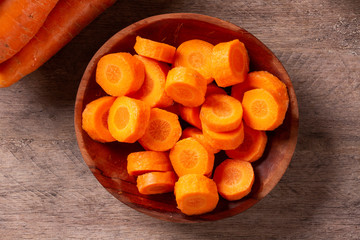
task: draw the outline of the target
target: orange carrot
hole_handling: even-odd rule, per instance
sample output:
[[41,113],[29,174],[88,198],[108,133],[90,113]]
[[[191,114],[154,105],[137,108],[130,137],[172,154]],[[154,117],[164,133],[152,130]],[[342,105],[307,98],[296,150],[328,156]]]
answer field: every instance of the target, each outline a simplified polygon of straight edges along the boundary
[[139,139],[139,143],[147,150],[160,151],[166,151],[171,149],[179,139],[181,135],[182,131],[179,120],[177,115],[173,113],[157,108],[152,108],[150,114],[150,120],[144,135]]
[[243,82],[232,86],[231,89],[231,96],[235,98],[241,102],[242,102],[244,93],[247,91],[251,90],[255,88],[262,88],[260,87],[255,87],[251,86],[248,79],[251,74],[252,73],[249,73],[247,79]]
[[242,144],[237,148],[233,150],[227,150],[225,151],[227,155],[231,158],[242,160],[244,161],[253,162],[259,159],[263,154],[267,141],[267,136],[265,132],[252,129],[245,124],[244,125],[244,140]]
[[82,114],[82,127],[88,134],[92,139],[101,142],[111,142],[115,140],[110,133],[108,127],[108,120],[109,110],[116,98],[109,96],[104,96],[93,101],[87,104]]
[[232,97],[225,94],[212,94],[207,97],[204,103],[201,108],[200,115],[201,122],[206,125],[208,129],[217,132],[224,132],[231,131],[239,127],[242,121],[243,110],[240,102],[236,99]]
[[131,95],[131,97],[141,100],[145,102],[152,107],[165,107],[169,106],[173,104],[173,100],[165,94],[165,83],[167,74],[169,70],[169,66],[167,64],[159,62],[155,60],[148,58],[136,55],[134,56],[143,63],[145,67],[145,78],[143,83],[141,87],[138,91]]
[[179,103],[185,106],[192,107],[200,106],[204,102],[205,98],[206,86],[207,86],[206,81],[197,71],[190,68],[180,67],[175,67],[170,70],[167,76],[165,90],[168,96],[172,98],[174,101]]
[[143,38],[139,36],[136,37],[136,42],[134,46],[136,53],[142,56],[151,58],[162,62],[171,63],[173,62],[174,57],[176,50],[176,48],[170,45],[163,43]]
[[137,181],[137,185],[138,191],[142,194],[148,195],[153,194],[158,194],[171,192],[174,190],[174,186],[176,181],[176,176],[174,172],[172,171],[168,171],[166,172],[151,172],[138,176]]
[[0,21],[1,25],[0,32],[0,64],[14,55],[30,41],[35,35],[43,24],[51,10],[52,10],[58,1],[59,0],[44,0],[30,1],[8,0],[3,0],[0,5]]
[[163,152],[149,151],[142,151],[138,152],[133,152],[128,155],[127,160],[127,170],[129,175],[133,176],[137,176],[145,173],[152,172],[161,172],[170,171],[172,170],[172,166],[168,156],[168,153]]
[[213,45],[205,41],[197,39],[192,39],[194,40],[189,40],[182,43],[177,49],[175,55],[174,63],[174,67],[178,67],[180,66],[184,67],[191,68],[199,72],[206,80],[208,84],[213,81],[211,69],[212,62],[211,60]]
[[190,124],[200,129],[202,128],[201,123],[200,116],[200,107],[187,107],[180,105],[179,106],[179,110],[181,118]]
[[198,215],[206,213],[214,210],[217,205],[219,198],[217,187],[214,181],[201,174],[188,174],[179,178],[175,185],[174,192],[176,200],[178,207],[184,214],[189,215]]
[[263,89],[255,89],[245,92],[242,104],[244,109],[244,120],[247,125],[253,129],[266,131],[269,130],[273,130],[282,124],[286,114],[287,106],[285,108],[284,104],[277,99],[269,92]]
[[243,142],[244,138],[244,129],[243,124],[239,124],[241,125],[236,129],[228,132],[216,132],[209,130],[205,124],[203,124],[202,127],[203,133],[206,139],[213,148],[217,149],[226,150],[230,150],[235,149]]
[[212,94],[227,94],[225,90],[224,89],[219,87],[214,83],[211,83],[207,85],[207,89],[206,92],[205,97],[207,97]]
[[208,151],[215,154],[216,152],[217,154],[220,150],[221,149],[216,149],[212,147],[208,141],[204,136],[201,130],[198,129],[193,127],[189,127],[185,129],[184,129],[182,133],[181,139],[192,137],[193,138],[203,145],[207,150]]
[[96,74],[96,81],[102,88],[107,94],[114,96],[123,96],[128,95],[137,91],[142,85],[144,81],[145,76],[144,65],[141,61],[130,54],[125,52],[116,53],[108,54],[102,57],[99,61],[97,65]]
[[210,176],[214,165],[214,153],[207,151],[205,147],[192,137],[188,137],[177,142],[171,150],[169,155],[171,163],[177,175],[180,177],[187,174],[202,174],[206,176]]
[[13,84],[28,74],[29,74],[37,69],[52,57],[86,26],[107,8],[111,6],[116,0],[61,0],[53,9],[48,16],[43,25],[33,38],[16,54],[11,58],[0,65],[0,87],[7,87]]
[[212,62],[213,76],[218,86],[223,87],[227,87],[244,81],[249,70],[249,59],[246,48],[243,43],[237,39],[232,41],[220,43],[214,46],[212,56]]
[[213,179],[216,183],[219,194],[224,198],[230,201],[238,200],[244,197],[250,193],[252,186],[254,182],[254,172],[251,163],[235,159],[227,159],[220,164],[215,170]]
[[130,98],[125,96],[117,98],[111,107],[109,111],[108,124],[111,135],[118,141],[122,142],[133,143],[143,136],[149,121],[150,113],[150,107],[145,103],[139,100]]

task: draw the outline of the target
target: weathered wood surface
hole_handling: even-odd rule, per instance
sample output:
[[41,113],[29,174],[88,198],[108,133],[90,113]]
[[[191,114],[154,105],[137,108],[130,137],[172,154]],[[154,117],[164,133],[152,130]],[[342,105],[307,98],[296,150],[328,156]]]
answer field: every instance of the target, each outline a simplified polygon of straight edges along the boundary
[[[67,239],[71,238],[136,239],[360,239],[360,234],[360,15],[360,2],[356,0],[334,1],[330,0],[282,1],[231,1],[209,0],[205,1],[121,0],[80,33],[76,38],[41,68],[10,88],[0,90],[0,239]],[[145,17],[168,12],[196,12],[224,19],[240,26],[251,32],[269,47],[280,59],[289,73],[297,95],[300,112],[300,129],[297,149],[289,168],[280,182],[268,196],[253,207],[240,215],[211,223],[189,224],[169,223],[146,216],[124,205],[108,193],[95,179],[82,159],[75,140],[73,117],[73,109],[77,87],[87,63],[98,48],[111,36],[120,29]]]

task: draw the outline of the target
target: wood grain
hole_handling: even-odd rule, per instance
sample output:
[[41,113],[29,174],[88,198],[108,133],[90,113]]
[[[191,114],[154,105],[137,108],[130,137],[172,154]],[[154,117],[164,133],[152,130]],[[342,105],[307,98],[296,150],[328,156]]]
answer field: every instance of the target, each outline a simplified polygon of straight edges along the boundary
[[[331,0],[316,0],[294,1],[277,0],[269,2],[256,1],[231,1],[209,0],[201,1],[121,0],[86,28],[69,44],[41,68],[10,88],[0,90],[0,233],[3,239],[69,239],[73,238],[88,239],[268,239],[358,239],[360,235],[360,211],[359,180],[360,172],[360,81],[360,43],[360,3],[356,0],[335,1]],[[234,217],[216,222],[192,225],[167,223],[142,214],[122,204],[104,189],[91,174],[83,160],[76,144],[73,122],[73,113],[76,90],[83,72],[92,55],[107,39],[120,29],[145,17],[168,12],[195,12],[221,18],[240,26],[252,33],[269,47],[283,63],[293,82],[300,109],[300,128],[297,149],[289,168],[275,189],[265,198],[249,210]]]

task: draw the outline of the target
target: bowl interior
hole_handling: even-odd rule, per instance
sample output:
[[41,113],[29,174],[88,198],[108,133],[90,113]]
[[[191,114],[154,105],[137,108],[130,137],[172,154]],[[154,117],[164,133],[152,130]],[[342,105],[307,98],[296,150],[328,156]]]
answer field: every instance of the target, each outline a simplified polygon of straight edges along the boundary
[[[75,107],[75,129],[79,147],[84,160],[100,183],[113,195],[123,203],[141,212],[161,219],[178,222],[196,222],[216,220],[235,215],[249,208],[269,193],[278,182],[288,166],[295,149],[298,130],[298,108],[295,93],[289,77],[281,63],[268,48],[252,35],[243,29],[232,24],[212,17],[196,14],[166,14],[148,18],[133,24],[117,33],[102,46],[91,60],[84,74],[79,87]],[[81,114],[87,103],[107,94],[95,82],[96,64],[103,55],[114,52],[129,52],[134,54],[133,46],[137,35],[146,38],[167,43],[176,47],[186,40],[199,39],[207,41],[213,44],[238,39],[244,43],[249,53],[251,71],[258,70],[265,70],[273,74],[285,83],[288,89],[290,100],[289,108],[283,124],[274,131],[268,133],[268,143],[261,159],[253,163],[255,174],[255,181],[251,193],[246,197],[240,200],[231,202],[221,198],[215,210],[209,213],[198,216],[186,216],[177,209],[173,193],[150,196],[140,195],[136,187],[135,178],[128,175],[126,168],[126,158],[130,152],[144,150],[138,143],[130,144],[116,142],[104,144],[93,141],[81,128]],[[216,155],[215,166],[228,157],[222,151]]]

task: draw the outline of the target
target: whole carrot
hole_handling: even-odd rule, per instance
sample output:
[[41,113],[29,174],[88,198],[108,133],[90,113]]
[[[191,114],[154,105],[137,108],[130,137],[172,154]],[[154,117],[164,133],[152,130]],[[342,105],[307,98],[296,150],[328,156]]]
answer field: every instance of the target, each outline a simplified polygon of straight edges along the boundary
[[60,0],[51,12],[41,28],[30,42],[14,56],[0,65],[0,87],[7,87],[13,84],[28,74],[29,74],[37,69],[54,55],[63,47],[86,26],[107,8],[116,2],[116,0]]
[[52,9],[54,8],[58,0],[3,0],[0,4],[0,21],[1,25],[0,30],[0,64],[13,56],[31,40],[41,27]]

